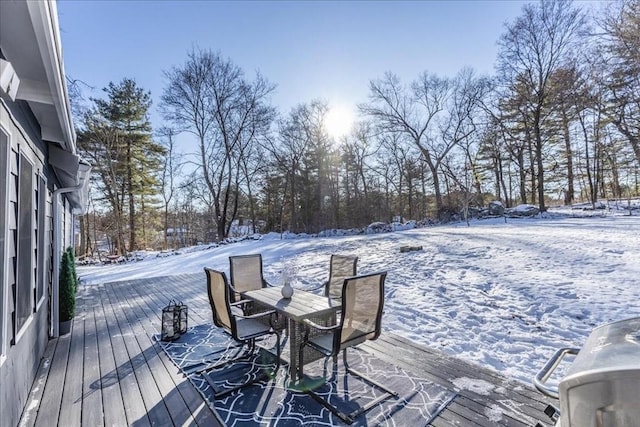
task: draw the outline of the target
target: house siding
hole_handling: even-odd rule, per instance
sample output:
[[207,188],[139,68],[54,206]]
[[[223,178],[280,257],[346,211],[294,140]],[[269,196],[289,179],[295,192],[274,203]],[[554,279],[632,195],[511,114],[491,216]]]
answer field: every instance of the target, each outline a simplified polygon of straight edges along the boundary
[[[41,359],[49,339],[53,242],[52,193],[55,178],[50,166],[46,162],[46,144],[36,135],[40,128],[25,103],[12,101],[3,95],[0,104],[0,128],[8,138],[7,179],[7,191],[0,203],[2,207],[6,206],[6,225],[0,238],[4,247],[2,263],[7,267],[2,276],[3,283],[0,289],[0,301],[3,305],[0,318],[2,327],[0,338],[2,342],[0,360],[0,426],[17,426],[35,377]],[[17,316],[20,286],[27,286],[29,290],[28,302],[29,310],[28,315],[21,324]],[[30,212],[21,212],[20,194],[31,199]],[[20,182],[20,162],[29,162],[23,172],[30,170],[31,178]],[[30,214],[31,221],[22,232],[23,241],[19,243],[20,233],[20,219]],[[26,181],[29,188],[19,188]],[[20,245],[24,248],[21,256]]]

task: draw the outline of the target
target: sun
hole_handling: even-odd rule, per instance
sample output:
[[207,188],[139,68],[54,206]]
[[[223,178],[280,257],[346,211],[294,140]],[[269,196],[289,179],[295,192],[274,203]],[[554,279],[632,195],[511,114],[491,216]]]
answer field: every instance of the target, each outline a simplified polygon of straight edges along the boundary
[[335,139],[339,139],[351,131],[353,124],[353,113],[349,108],[342,106],[335,106],[330,108],[324,119],[324,126],[329,136]]

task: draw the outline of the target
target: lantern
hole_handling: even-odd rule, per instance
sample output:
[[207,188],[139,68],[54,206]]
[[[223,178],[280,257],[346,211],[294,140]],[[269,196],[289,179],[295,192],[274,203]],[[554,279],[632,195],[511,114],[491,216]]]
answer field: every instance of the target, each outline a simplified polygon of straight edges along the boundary
[[173,341],[177,339],[186,332],[188,321],[188,310],[187,306],[181,303],[177,303],[172,300],[167,306],[162,309],[162,315],[161,338],[162,341]]
[[179,335],[185,334],[187,330],[188,320],[188,307],[184,304],[180,303],[180,304],[176,306],[178,321],[175,327]]

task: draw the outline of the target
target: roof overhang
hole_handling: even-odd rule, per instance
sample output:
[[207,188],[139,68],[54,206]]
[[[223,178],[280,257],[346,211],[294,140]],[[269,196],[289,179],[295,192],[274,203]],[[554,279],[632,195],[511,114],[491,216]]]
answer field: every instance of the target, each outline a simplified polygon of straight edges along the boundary
[[76,213],[85,214],[88,206],[88,185],[90,177],[91,166],[80,157],[59,148],[56,144],[49,143],[49,163],[53,168],[60,182],[62,188],[75,188],[75,191],[65,192],[67,198],[71,203],[74,208]]
[[0,61],[0,89],[6,93],[14,100],[22,100],[27,102],[40,126],[42,140],[48,142],[49,161],[58,179],[60,188],[72,190],[64,192],[76,212],[85,213],[88,205],[88,185],[91,166],[76,154],[76,136],[73,124],[62,56],[60,33],[55,0],[34,1],[26,0],[0,0],[0,48],[5,59]]
[[[13,78],[9,79],[9,70],[4,74],[12,83],[13,98],[27,101],[40,125],[43,140],[55,142],[68,152],[75,153],[75,133],[73,125],[62,58],[61,43],[55,1],[1,0],[0,5],[0,48],[14,74]],[[9,66],[4,64],[3,69],[8,70]]]

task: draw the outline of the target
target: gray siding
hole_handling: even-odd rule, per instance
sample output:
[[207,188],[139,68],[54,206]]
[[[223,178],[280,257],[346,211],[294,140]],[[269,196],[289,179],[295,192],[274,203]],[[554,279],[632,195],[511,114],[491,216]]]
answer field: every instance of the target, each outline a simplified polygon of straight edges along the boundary
[[[0,202],[0,206],[7,206],[6,219],[3,236],[5,253],[0,252],[4,259],[0,260],[6,268],[2,278],[4,282],[0,289],[1,319],[5,326],[5,333],[0,339],[4,341],[4,353],[0,355],[0,426],[17,426],[26,403],[42,357],[49,339],[52,271],[53,218],[52,195],[54,175],[47,161],[46,144],[34,135],[40,129],[30,111],[25,111],[24,104],[15,103],[3,96],[0,105],[0,125],[9,136],[7,193]],[[16,303],[20,291],[18,286],[27,286],[29,290],[27,317],[22,324],[18,324]],[[21,156],[25,157],[32,166],[29,188],[20,189],[20,166]],[[29,250],[20,255],[19,228],[22,215],[31,215],[32,221],[25,235],[27,241],[21,244]],[[22,212],[19,203],[20,194],[24,197],[31,197],[32,205],[28,212]]]

